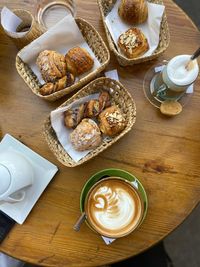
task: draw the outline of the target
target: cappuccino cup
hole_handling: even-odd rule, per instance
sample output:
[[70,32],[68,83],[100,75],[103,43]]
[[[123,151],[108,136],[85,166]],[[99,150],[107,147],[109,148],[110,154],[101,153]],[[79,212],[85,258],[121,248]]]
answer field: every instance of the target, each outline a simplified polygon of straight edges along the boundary
[[101,180],[91,187],[89,191],[85,200],[84,211],[85,209],[86,219],[90,227],[95,231],[101,235],[106,237],[113,238],[118,238],[123,237],[129,234],[133,231],[139,226],[144,214],[144,204],[139,192],[133,185],[132,183],[128,181],[118,177],[110,177]]
[[186,92],[187,88],[194,83],[197,78],[199,73],[199,69],[197,60],[194,60],[191,68],[189,69],[186,68],[187,63],[190,61],[191,56],[189,55],[180,55],[171,59],[161,72],[162,73],[158,74],[154,80],[154,95],[159,96],[164,99],[170,99],[179,94]]
[[32,167],[30,162],[22,155],[14,151],[7,151],[5,152],[0,154],[0,202],[10,202],[8,203],[19,202],[23,200],[24,200],[26,194],[25,189],[27,187],[32,185],[33,183],[34,175]]

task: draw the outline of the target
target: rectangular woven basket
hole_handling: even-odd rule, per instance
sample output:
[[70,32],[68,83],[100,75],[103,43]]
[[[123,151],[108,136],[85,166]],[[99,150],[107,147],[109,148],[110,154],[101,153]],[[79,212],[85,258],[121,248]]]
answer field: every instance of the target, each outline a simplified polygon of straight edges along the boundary
[[39,93],[39,90],[41,86],[36,76],[32,71],[28,65],[22,61],[18,54],[16,57],[16,68],[18,72],[25,82],[29,87],[33,93],[42,98],[49,101],[54,101],[74,91],[83,86],[92,80],[103,71],[108,64],[110,60],[110,54],[108,49],[100,35],[91,24],[84,20],[80,18],[75,18],[76,22],[85,40],[94,53],[97,58],[101,64],[99,68],[90,73],[71,86],[47,96],[44,96]]
[[[152,60],[156,58],[165,52],[165,51],[169,45],[170,39],[169,29],[168,26],[166,14],[164,11],[164,13],[161,24],[160,33],[159,44],[157,48],[152,55],[145,57],[141,58],[129,59],[122,54],[118,51],[105,22],[105,18],[112,9],[116,2],[116,0],[97,0],[99,6],[102,19],[107,38],[109,45],[110,49],[115,55],[118,61],[121,66],[128,66],[148,61]],[[163,5],[163,1],[161,0],[148,0],[146,1],[150,2]]]
[[120,82],[107,78],[102,77],[95,80],[90,83],[83,88],[79,91],[72,97],[62,104],[59,108],[62,107],[67,106],[75,101],[88,95],[96,93],[103,89],[106,90],[112,91],[112,103],[118,105],[122,112],[125,117],[127,123],[125,129],[118,135],[112,138],[105,138],[102,142],[97,148],[93,150],[78,162],[74,161],[65,150],[58,140],[56,134],[51,125],[50,116],[48,118],[45,122],[44,127],[44,135],[50,149],[54,154],[59,161],[64,165],[70,167],[74,167],[80,165],[96,156],[103,151],[112,145],[125,135],[126,133],[130,131],[136,120],[136,108],[135,103],[130,94]]

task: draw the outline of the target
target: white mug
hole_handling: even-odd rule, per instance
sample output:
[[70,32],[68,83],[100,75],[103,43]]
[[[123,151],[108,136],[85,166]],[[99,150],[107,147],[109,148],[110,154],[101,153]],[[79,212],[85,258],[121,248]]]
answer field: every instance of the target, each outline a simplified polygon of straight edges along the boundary
[[0,154],[0,201],[13,203],[14,202],[19,202],[23,200],[24,200],[26,193],[25,191],[26,187],[30,186],[33,184],[34,178],[34,174],[32,166],[30,162],[24,156],[19,153],[14,151],[15,150],[9,150],[5,152]]

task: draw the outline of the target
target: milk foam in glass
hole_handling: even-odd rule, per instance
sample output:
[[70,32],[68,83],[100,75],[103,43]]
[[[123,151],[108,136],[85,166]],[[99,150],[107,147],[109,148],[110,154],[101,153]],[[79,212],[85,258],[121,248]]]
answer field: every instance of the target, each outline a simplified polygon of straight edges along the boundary
[[180,55],[175,57],[171,60],[170,61],[167,66],[167,73],[170,80],[175,84],[179,86],[183,86],[192,84],[196,79],[198,75],[199,71],[197,60],[194,60],[191,68],[190,69],[186,69],[186,66],[189,61],[191,56],[189,55]]

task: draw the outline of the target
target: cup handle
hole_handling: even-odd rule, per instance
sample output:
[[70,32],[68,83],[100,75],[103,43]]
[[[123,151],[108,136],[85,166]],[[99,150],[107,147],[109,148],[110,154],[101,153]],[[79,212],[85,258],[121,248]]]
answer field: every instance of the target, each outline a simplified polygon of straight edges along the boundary
[[167,90],[167,86],[164,84],[162,84],[155,92],[154,90],[154,94],[153,92],[154,96],[158,97],[160,93],[161,93],[166,90]]
[[25,193],[26,195],[25,191],[21,191],[18,193],[15,194],[21,196],[17,198],[18,197],[10,197],[10,196],[6,198],[5,202],[6,201],[7,201],[11,203],[23,201],[25,197]]

